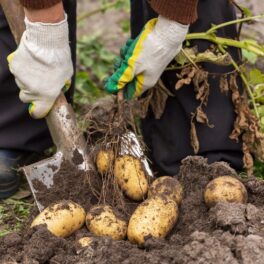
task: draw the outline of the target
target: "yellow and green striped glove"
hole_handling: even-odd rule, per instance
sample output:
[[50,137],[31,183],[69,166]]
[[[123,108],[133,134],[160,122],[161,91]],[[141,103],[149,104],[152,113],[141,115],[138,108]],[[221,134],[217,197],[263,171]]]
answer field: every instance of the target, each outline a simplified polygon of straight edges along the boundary
[[107,80],[105,84],[105,90],[114,94],[123,89],[125,98],[130,99],[137,97],[147,90],[155,86],[156,83],[167,66],[179,52],[185,39],[189,27],[188,25],[184,25],[161,16],[156,19],[150,20],[144,27],[141,33],[134,41],[130,40],[126,44],[121,51],[121,58],[116,65],[115,73],[109,78]]

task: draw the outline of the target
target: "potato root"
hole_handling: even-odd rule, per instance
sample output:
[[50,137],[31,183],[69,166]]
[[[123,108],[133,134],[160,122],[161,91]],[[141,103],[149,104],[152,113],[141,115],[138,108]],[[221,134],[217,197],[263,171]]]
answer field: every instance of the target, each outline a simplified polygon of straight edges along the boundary
[[126,155],[117,158],[115,162],[114,173],[117,182],[120,187],[129,198],[136,201],[140,201],[144,198],[147,193],[149,185],[147,177],[144,171],[140,160],[128,155]]
[[98,236],[108,236],[112,238],[114,240],[120,240],[125,239],[127,231],[127,222],[119,215],[109,206],[105,205],[100,205],[92,208],[89,212],[86,217],[86,225],[90,232]]
[[222,176],[215,179],[208,183],[205,190],[204,195],[204,199],[207,206],[210,207],[214,206],[217,202],[223,202],[246,203],[248,198],[247,191],[243,184],[237,179],[233,177],[229,176]]
[[178,206],[176,202],[166,198],[162,195],[157,195],[149,198],[139,205],[135,211],[132,215],[129,222],[127,235],[129,240],[134,243],[140,244],[144,244],[145,240],[145,237],[151,236],[157,238],[165,238],[172,229],[176,223],[178,218]]
[[42,211],[34,220],[31,225],[31,227],[37,226],[42,224],[46,224],[49,231],[58,237],[68,237],[83,226],[85,222],[85,218],[86,214],[84,209],[79,205],[71,201],[64,200],[57,203],[51,205]]
[[164,195],[169,198],[170,198],[174,201],[179,205],[182,201],[183,197],[183,190],[182,186],[179,181],[172,177],[168,176],[164,176],[155,180],[151,185],[148,192],[148,198],[158,195]]
[[106,174],[110,169],[113,163],[114,159],[114,152],[111,150],[100,150],[97,155],[96,160],[96,165],[98,170],[101,175]]

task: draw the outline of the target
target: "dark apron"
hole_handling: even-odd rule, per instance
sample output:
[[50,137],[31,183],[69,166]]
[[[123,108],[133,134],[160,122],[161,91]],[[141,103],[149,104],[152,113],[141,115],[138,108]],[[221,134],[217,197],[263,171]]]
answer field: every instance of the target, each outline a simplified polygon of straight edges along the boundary
[[[28,115],[27,105],[19,101],[19,90],[16,85],[13,77],[9,71],[6,58],[12,52],[17,48],[1,8],[0,9],[0,85],[0,149],[11,149],[33,151],[40,152],[52,146],[52,142],[49,133],[48,129],[44,120],[34,120]],[[70,30],[70,34],[72,53],[74,64],[75,62],[76,28],[76,1],[66,0],[65,3],[65,9],[69,16]],[[73,85],[67,96],[69,100],[72,98],[73,90]]]
[[[149,156],[155,165],[154,169],[161,175],[173,175],[177,173],[182,159],[189,155],[194,155],[190,142],[190,127],[191,113],[194,112],[199,103],[196,100],[193,85],[186,86],[175,93],[176,73],[171,71],[163,74],[162,78],[167,88],[171,90],[175,95],[175,97],[170,97],[167,102],[165,112],[159,121],[155,119],[150,109],[146,119],[142,120],[142,132],[147,145],[150,150]],[[219,78],[214,78],[210,77],[209,82],[211,86],[208,106],[206,108],[206,114],[208,115],[210,123],[215,125],[214,129],[201,124],[197,125],[197,131],[200,143],[200,150],[198,154],[208,158],[209,163],[216,161],[226,161],[231,164],[234,168],[239,169],[243,168],[241,145],[229,139],[229,136],[232,130],[235,116],[230,94],[227,96],[221,93],[219,87]],[[229,0],[200,0],[198,8],[199,19],[191,27],[190,32],[203,32],[209,29],[212,24],[219,24],[236,18],[233,6],[229,4]],[[132,37],[137,36],[145,22],[156,16],[144,0],[131,0],[132,10],[131,20],[132,26]],[[213,65],[208,63],[203,65],[209,72],[220,73],[224,73],[229,72],[232,68]],[[229,26],[218,31],[218,35],[231,38],[235,38],[237,34],[235,26]],[[200,51],[206,50],[211,44],[205,41],[194,41],[191,45],[197,45]],[[230,51],[235,59],[239,58],[239,51],[235,49],[231,49]]]

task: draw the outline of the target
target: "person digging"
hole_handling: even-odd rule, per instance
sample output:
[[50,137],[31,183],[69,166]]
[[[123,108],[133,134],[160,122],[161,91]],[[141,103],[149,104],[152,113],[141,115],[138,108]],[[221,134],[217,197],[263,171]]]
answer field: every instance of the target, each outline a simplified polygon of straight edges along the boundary
[[[150,108],[147,117],[140,122],[144,139],[150,151],[149,155],[154,164],[154,170],[160,175],[175,175],[178,171],[181,159],[194,154],[189,138],[189,134],[192,114],[199,104],[195,98],[195,90],[193,84],[187,85],[177,92],[174,88],[177,81],[176,71],[163,71],[180,51],[188,32],[200,32],[208,30],[212,24],[218,24],[235,19],[235,9],[229,0],[180,0],[152,0],[148,2],[144,0],[131,0],[131,20],[132,38],[121,51],[121,56],[117,71],[106,81],[105,88],[108,92],[115,93],[123,89],[126,99],[130,99],[140,96],[155,85],[157,81],[161,78],[164,84],[174,96],[168,98],[164,111],[160,119],[155,119],[153,112]],[[75,24],[76,1],[64,1],[65,11],[61,0],[20,0],[25,9],[25,18],[26,28],[20,44],[16,51],[8,57],[9,68],[15,78],[16,86],[7,69],[7,64],[4,57],[14,49],[14,43],[2,12],[0,18],[1,42],[1,61],[0,82],[4,95],[12,86],[12,94],[2,106],[0,124],[2,128],[0,136],[1,153],[0,168],[6,168],[0,172],[0,199],[8,197],[18,190],[19,179],[12,167],[23,164],[20,158],[21,154],[41,152],[52,144],[47,129],[43,121],[34,121],[25,116],[27,105],[22,105],[16,100],[17,92],[17,86],[20,90],[19,97],[23,103],[29,104],[29,114],[36,119],[40,119],[46,116],[63,87],[68,86],[73,74],[74,50],[76,29]],[[231,100],[231,95],[223,95],[219,90],[219,78],[209,77],[210,93],[206,113],[214,128],[198,125],[197,132],[199,136],[200,148],[197,154],[208,158],[208,162],[225,161],[231,164],[236,170],[243,168],[241,143],[234,142],[229,137],[235,118],[235,114]],[[204,69],[217,75],[225,74],[230,71],[230,67],[225,67],[204,63]],[[221,37],[237,38],[237,31],[235,26],[230,26],[217,32]],[[206,51],[212,45],[206,41],[194,41],[190,44],[197,46],[199,51]],[[239,51],[235,49],[229,49],[235,61],[239,61]],[[72,53],[69,44],[69,28],[72,48]],[[8,127],[10,123],[18,125],[12,126]]]

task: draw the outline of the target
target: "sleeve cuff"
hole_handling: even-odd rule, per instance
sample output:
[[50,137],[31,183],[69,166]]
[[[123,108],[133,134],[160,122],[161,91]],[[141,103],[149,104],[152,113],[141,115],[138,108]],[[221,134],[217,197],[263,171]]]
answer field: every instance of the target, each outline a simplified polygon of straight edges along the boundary
[[69,43],[69,32],[67,18],[67,14],[65,14],[65,19],[62,21],[58,23],[54,24],[43,23],[37,22],[35,23],[31,22],[25,17],[26,30],[25,35],[27,41],[41,47],[48,49],[60,49],[64,47],[65,43]]
[[158,14],[163,16],[171,20],[173,20],[186,25],[193,23],[197,18],[197,8],[198,0],[178,0],[180,1],[172,0],[149,0],[149,2],[151,6]]
[[21,4],[26,8],[31,9],[43,9],[51,7],[56,4],[62,1],[63,0],[20,0]]

